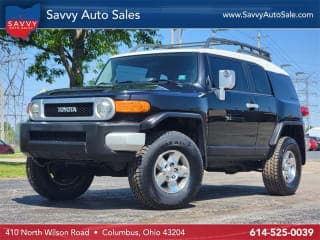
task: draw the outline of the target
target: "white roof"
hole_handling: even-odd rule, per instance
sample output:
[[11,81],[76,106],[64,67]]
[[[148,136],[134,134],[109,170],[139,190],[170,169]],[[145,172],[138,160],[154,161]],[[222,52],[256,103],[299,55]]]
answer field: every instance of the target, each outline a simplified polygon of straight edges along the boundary
[[146,55],[149,54],[169,53],[190,52],[205,53],[218,55],[232,58],[246,61],[258,64],[262,67],[267,71],[268,71],[281,74],[286,75],[288,76],[289,74],[281,68],[270,62],[261,58],[253,56],[246,54],[229,51],[218,49],[201,48],[195,49],[187,48],[182,48],[178,49],[170,49],[152,50],[136,52],[131,52],[129,53],[116,55],[111,58],[114,58],[128,56]]

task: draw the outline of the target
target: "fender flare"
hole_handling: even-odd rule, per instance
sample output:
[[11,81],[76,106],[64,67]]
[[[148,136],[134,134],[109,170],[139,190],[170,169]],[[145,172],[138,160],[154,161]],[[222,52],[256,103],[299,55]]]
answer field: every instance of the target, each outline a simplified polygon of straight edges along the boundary
[[285,126],[291,125],[302,126],[303,128],[303,123],[299,121],[282,121],[284,122],[278,122],[274,130],[270,140],[269,143],[272,146],[276,145],[280,137],[282,131]]
[[206,124],[204,118],[201,114],[197,113],[181,112],[161,112],[163,113],[158,113],[148,117],[140,123],[140,131],[145,131],[151,129],[155,127],[163,121],[169,118],[191,119],[195,119],[200,121],[201,123],[201,130],[200,135],[201,139],[201,145],[202,149],[200,149],[203,155],[204,168],[208,167],[207,166],[207,143]]
[[280,137],[283,130],[286,126],[297,126],[301,128],[302,130],[303,139],[298,139],[297,141],[301,148],[300,151],[301,151],[302,163],[304,165],[306,161],[306,156],[305,141],[304,137],[305,135],[304,130],[304,126],[302,121],[285,121],[277,123],[270,140],[269,143],[270,146],[273,147],[276,145]]

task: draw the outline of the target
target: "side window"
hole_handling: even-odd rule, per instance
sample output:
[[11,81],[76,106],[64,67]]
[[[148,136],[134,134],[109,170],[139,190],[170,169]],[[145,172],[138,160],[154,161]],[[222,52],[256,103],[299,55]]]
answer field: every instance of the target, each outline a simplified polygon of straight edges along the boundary
[[1,139],[0,141],[0,145],[5,145],[5,144]]
[[249,67],[255,87],[255,92],[265,94],[272,94],[270,84],[266,73],[264,69],[261,67],[257,65],[251,64],[249,64]]
[[243,70],[241,62],[236,60],[224,58],[217,57],[213,56],[209,56],[209,60],[211,73],[211,77],[213,81],[213,87],[219,88],[218,87],[219,83],[219,70],[233,70],[235,71],[236,79],[236,84],[234,90],[247,91],[249,91],[248,83]]
[[284,75],[271,72],[268,72],[269,77],[271,81],[271,83],[274,93],[277,98],[288,100],[298,100],[298,97],[292,81],[289,76]]

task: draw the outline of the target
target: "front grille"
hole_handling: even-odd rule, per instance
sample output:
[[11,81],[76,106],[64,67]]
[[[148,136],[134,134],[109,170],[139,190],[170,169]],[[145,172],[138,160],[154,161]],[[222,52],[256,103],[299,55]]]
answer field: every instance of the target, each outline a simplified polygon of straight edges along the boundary
[[92,116],[93,114],[93,103],[57,103],[51,104],[44,104],[44,112],[46,117],[73,117]]
[[53,141],[72,142],[85,142],[86,140],[86,133],[84,132],[61,132],[57,131],[53,132],[49,131],[30,131],[30,140],[35,141]]

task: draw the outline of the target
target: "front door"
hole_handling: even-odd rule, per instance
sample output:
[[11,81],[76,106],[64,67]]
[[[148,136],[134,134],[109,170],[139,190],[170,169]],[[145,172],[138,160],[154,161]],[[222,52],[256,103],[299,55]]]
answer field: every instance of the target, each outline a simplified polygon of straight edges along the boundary
[[251,90],[248,77],[245,73],[243,63],[240,61],[223,57],[212,56],[208,56],[208,60],[210,68],[210,79],[211,77],[213,87],[218,87],[218,74],[219,70],[235,70],[236,84],[234,88],[226,91],[225,100],[219,100],[214,92],[208,95],[208,152],[209,160],[213,158],[215,162],[220,159],[226,160],[231,159],[246,160],[255,159],[255,146],[257,138],[258,125],[257,118],[257,112],[255,100],[255,95]]

